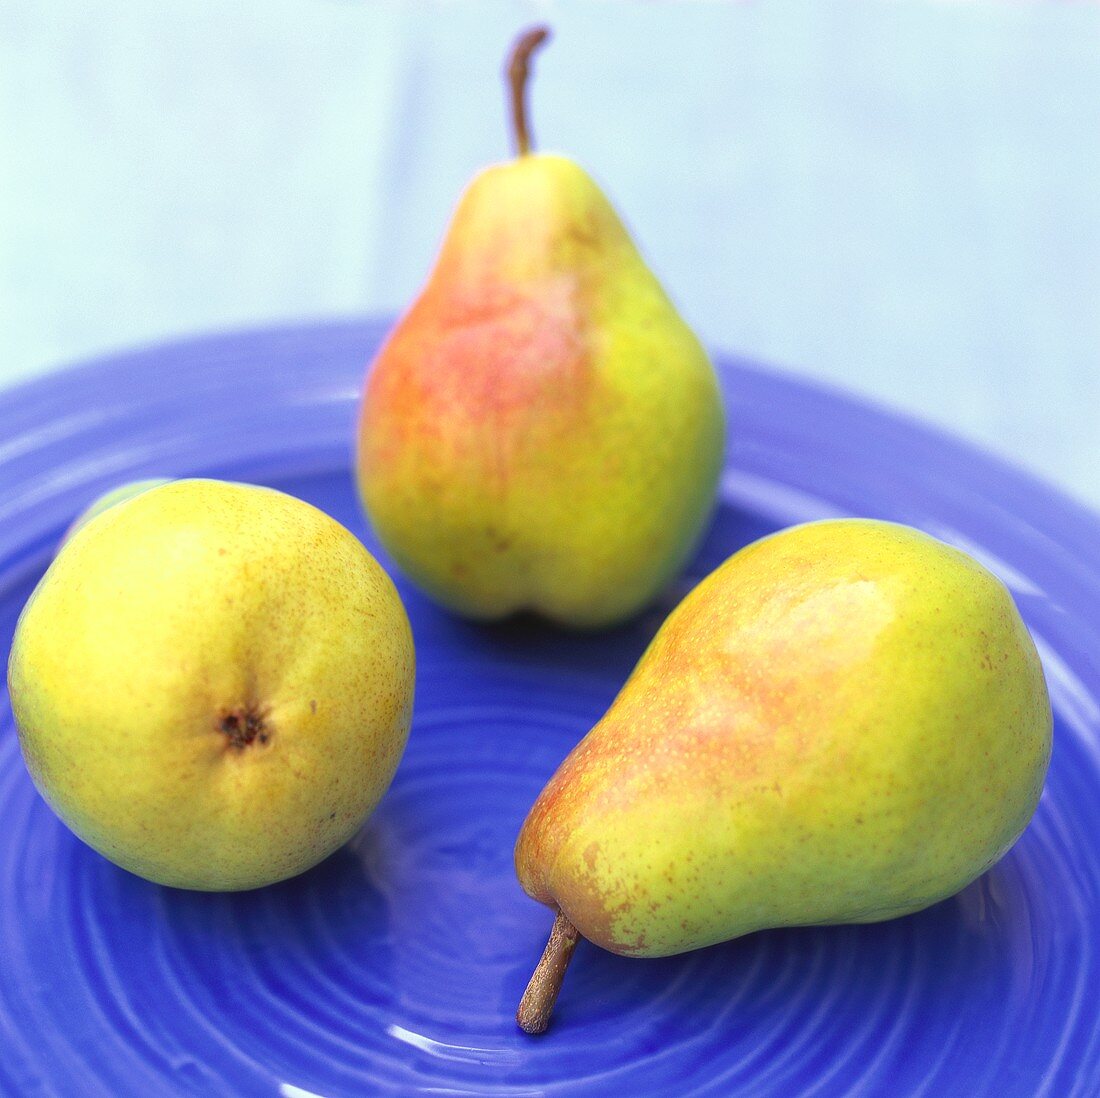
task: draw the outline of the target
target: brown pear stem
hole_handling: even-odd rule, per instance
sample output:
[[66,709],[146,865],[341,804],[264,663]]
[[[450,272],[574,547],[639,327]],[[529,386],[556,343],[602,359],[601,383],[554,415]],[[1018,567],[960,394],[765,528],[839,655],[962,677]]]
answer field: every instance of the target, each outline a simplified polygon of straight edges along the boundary
[[516,40],[509,55],[506,71],[506,77],[509,88],[513,137],[517,155],[524,156],[531,151],[532,140],[529,126],[526,99],[526,91],[530,70],[530,60],[533,54],[550,36],[550,29],[543,25],[524,31]]
[[522,997],[516,1015],[517,1024],[528,1034],[535,1035],[544,1033],[548,1027],[551,1015],[562,985],[563,979],[579,939],[579,933],[568,918],[559,909],[548,942]]

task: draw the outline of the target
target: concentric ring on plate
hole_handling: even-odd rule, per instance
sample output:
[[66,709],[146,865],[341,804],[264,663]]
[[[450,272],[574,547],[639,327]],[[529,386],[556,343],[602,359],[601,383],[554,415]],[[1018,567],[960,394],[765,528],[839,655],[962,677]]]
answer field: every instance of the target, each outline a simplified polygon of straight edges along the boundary
[[[1033,825],[1002,865],[956,898],[911,918],[873,926],[772,931],[674,959],[630,961],[581,946],[549,1036],[535,1043],[516,1032],[511,1014],[549,926],[549,913],[522,894],[511,870],[512,841],[534,796],[569,748],[603,712],[661,619],[661,607],[609,635],[574,636],[526,622],[481,629],[446,616],[403,585],[421,667],[413,735],[393,788],[368,826],[348,847],[303,877],[259,892],[220,896],[162,890],[115,869],[70,836],[35,795],[20,761],[5,697],[0,716],[0,1093],[315,1094],[405,1093],[426,1085],[457,1093],[820,1094],[1092,1095],[1100,1092],[1100,1030],[1090,990],[1100,984],[1100,729],[1100,522],[1046,488],[946,438],[833,394],[728,362],[721,365],[734,438],[718,516],[690,575],[706,571],[744,542],[789,521],[855,512],[913,523],[976,552],[1006,579],[1041,645],[1057,714],[1055,750],[1046,792]],[[61,529],[89,498],[124,477],[204,473],[271,483],[312,500],[367,539],[348,473],[348,449],[362,369],[385,326],[350,324],[203,340],[122,356],[6,393],[0,408],[0,634],[7,636]]]

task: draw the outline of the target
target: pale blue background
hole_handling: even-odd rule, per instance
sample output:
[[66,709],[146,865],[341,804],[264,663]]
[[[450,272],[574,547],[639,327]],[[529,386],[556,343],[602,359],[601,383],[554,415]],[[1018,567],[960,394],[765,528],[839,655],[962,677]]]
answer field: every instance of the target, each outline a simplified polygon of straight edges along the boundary
[[0,5],[0,385],[115,348],[213,329],[400,309],[421,283],[457,192],[476,168],[505,154],[500,59],[517,28],[542,17],[554,23],[557,40],[540,56],[533,98],[540,145],[574,153],[608,189],[674,297],[708,343],[848,388],[958,431],[1100,505],[1100,9],[1091,6],[900,3],[827,5],[494,3],[390,5],[314,0],[272,2],[5,0]]

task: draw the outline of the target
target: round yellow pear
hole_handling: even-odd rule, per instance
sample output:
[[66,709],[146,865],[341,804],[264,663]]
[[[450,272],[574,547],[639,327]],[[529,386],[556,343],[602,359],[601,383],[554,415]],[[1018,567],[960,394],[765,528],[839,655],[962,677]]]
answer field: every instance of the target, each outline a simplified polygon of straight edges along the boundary
[[388,788],[407,740],[413,699],[414,651],[409,623],[393,583],[359,541],[337,521],[301,500],[268,488],[198,479],[164,483],[104,511],[74,531],[34,592],[18,622],[9,663],[9,688],[23,754],[36,787],[65,823],[84,841],[122,867],[161,884],[204,890],[250,889],[290,877],[324,859],[357,831]]

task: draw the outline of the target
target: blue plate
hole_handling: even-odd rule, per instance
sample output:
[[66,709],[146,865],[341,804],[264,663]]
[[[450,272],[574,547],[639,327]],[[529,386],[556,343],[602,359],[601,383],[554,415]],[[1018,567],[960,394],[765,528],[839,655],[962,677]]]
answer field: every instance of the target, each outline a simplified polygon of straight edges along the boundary
[[[0,1093],[7,1095],[169,1095],[578,1094],[1095,1096],[1100,1093],[1097,939],[1100,935],[1100,521],[1041,485],[960,444],[849,399],[725,360],[721,370],[732,421],[732,445],[714,525],[687,578],[640,621],[605,635],[573,636],[527,620],[485,629],[455,620],[399,581],[418,643],[418,693],[411,741],[391,791],[359,837],[301,878],[252,893],[209,896],[156,887],[117,869],[75,840],[37,796],[22,765],[6,696],[0,702]],[[512,875],[512,842],[533,799],[569,749],[602,714],[667,611],[692,583],[745,543],[792,521],[855,513],[912,523],[977,555],[1009,584],[1041,650],[1056,706],[1055,751],[1036,820],[1007,859],[960,895],[918,915],[875,926],[770,931],[675,959],[624,960],[581,943],[548,1035],[532,1040],[516,1031],[512,1012],[549,931],[550,913],[525,897]],[[363,369],[385,330],[380,324],[347,324],[214,338],[114,358],[0,394],[0,642],[6,651],[17,615],[69,520],[99,491],[136,476],[206,474],[271,484],[318,504],[378,549],[365,527],[350,480],[350,439]]]

